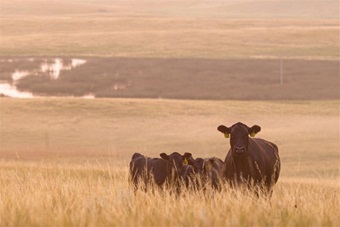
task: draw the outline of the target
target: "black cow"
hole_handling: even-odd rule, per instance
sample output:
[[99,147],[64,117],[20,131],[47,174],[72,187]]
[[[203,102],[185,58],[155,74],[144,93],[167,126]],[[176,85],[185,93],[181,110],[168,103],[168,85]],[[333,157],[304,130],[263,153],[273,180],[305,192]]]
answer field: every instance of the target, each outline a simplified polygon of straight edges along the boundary
[[174,185],[178,186],[179,178],[181,174],[183,163],[185,159],[189,159],[192,155],[189,153],[185,153],[183,156],[176,152],[169,155],[162,153],[160,154],[161,158],[153,158],[147,157],[139,153],[135,153],[132,157],[132,159],[130,162],[130,177],[136,190],[140,181],[145,184],[146,189],[149,184],[155,184],[161,187],[166,184],[168,186]]
[[188,164],[183,165],[182,170],[182,179],[184,182],[187,188],[192,187],[195,189],[199,189],[199,188],[201,184],[201,177],[204,160],[202,158],[198,158],[194,159],[192,156],[189,160],[188,158]]
[[212,188],[217,189],[221,189],[221,183],[223,179],[222,174],[224,164],[222,160],[218,158],[214,157],[208,158],[196,158],[196,160],[192,156],[189,160],[188,165],[183,165],[182,170],[182,174],[184,182],[187,187],[191,186],[196,189],[200,189],[201,188],[206,189],[207,184],[211,185]]
[[222,185],[223,177],[224,162],[221,159],[214,157],[210,158],[205,158],[204,161],[202,169],[203,175],[205,179],[204,181],[207,183],[211,184],[212,188],[220,190]]
[[246,125],[239,122],[230,127],[220,125],[217,129],[224,134],[226,138],[230,137],[230,145],[231,147],[225,159],[223,174],[225,178],[231,186],[234,186],[242,184],[246,184],[249,188],[258,189],[265,193],[272,194],[272,188],[279,178],[280,170],[280,160],[277,146],[275,144],[262,139],[252,138],[248,136],[252,137],[261,130],[260,126],[255,125],[250,128]]
[[184,164],[182,167],[182,173],[181,177],[183,181],[183,182],[187,188],[191,187],[189,186],[196,187],[195,182],[196,174],[193,166],[192,165]]

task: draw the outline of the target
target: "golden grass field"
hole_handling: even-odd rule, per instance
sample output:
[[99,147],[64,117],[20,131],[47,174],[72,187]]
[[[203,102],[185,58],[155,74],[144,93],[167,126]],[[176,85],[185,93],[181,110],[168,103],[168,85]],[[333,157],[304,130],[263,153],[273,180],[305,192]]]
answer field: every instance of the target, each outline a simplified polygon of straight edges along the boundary
[[143,1],[135,0],[131,1],[109,0],[92,1],[78,0],[69,1],[63,0],[56,1],[30,0],[1,0],[1,38],[0,55],[5,56],[49,56],[53,55],[70,56],[92,56],[186,58],[278,58],[282,57],[286,58],[335,60],[339,59],[339,2],[334,0],[327,1],[315,0],[311,3],[307,1],[297,1],[269,0],[260,2],[251,0],[239,1],[221,1],[213,0],[206,3],[192,0],[186,1],[155,1],[151,0]]
[[[238,101],[143,99],[108,99],[46,98],[22,99],[0,98],[0,226],[258,226],[339,226],[340,138],[339,99],[327,100],[313,100],[312,96],[303,101],[293,95],[290,100],[262,101]],[[0,56],[5,59],[25,57],[72,57],[103,58],[110,57],[200,59],[233,59],[245,61],[249,59],[289,59],[324,61],[322,68],[339,60],[339,2],[335,0],[292,1],[280,0],[215,0],[207,1],[185,0],[131,0],[0,0]],[[128,165],[134,151],[156,157],[163,152],[190,152],[196,157],[207,157],[214,156],[224,159],[229,147],[229,140],[216,130],[219,124],[231,125],[239,121],[251,125],[260,125],[262,130],[257,136],[278,144],[282,164],[280,177],[270,201],[262,197],[256,198],[251,194],[232,190],[226,186],[221,192],[195,192],[183,190],[181,195],[177,197],[167,191],[151,193],[139,191],[135,194],[128,180]],[[297,91],[310,92],[317,90],[327,91],[327,84],[340,84],[328,67],[319,73],[305,66],[301,71],[296,67],[295,76],[313,74],[313,89],[302,90],[306,84],[294,85],[295,79],[289,80]],[[259,94],[264,83],[254,80],[253,88]],[[336,91],[333,86],[331,92],[333,98]],[[325,81],[325,74],[333,79]],[[6,76],[1,78],[11,78],[11,72]]]
[[[46,17],[42,16],[38,18],[29,16],[24,18],[10,17],[1,18],[2,24],[1,55],[5,56],[14,55],[36,55],[92,56],[145,57],[157,57],[190,58],[196,57],[207,58],[278,58],[282,56],[286,58],[334,60],[339,58],[339,22],[335,20],[311,20],[303,21],[291,19],[285,20],[259,20],[241,19],[236,21],[232,20],[212,19],[133,18],[109,18],[95,17],[90,19],[81,17],[69,17],[63,18]],[[25,27],[18,31],[17,27]]]
[[[339,101],[212,101],[121,99],[82,100],[69,98],[20,100],[1,98],[0,102],[1,112],[1,153],[0,226],[111,226],[208,226],[337,226],[340,221],[338,214],[339,201]],[[270,202],[262,198],[256,199],[251,195],[245,195],[226,188],[220,193],[185,192],[178,198],[168,193],[147,193],[139,192],[135,195],[128,182],[128,164],[133,152],[140,152],[152,156],[157,156],[162,152],[190,152],[196,157],[205,157],[214,156],[224,158],[229,147],[229,141],[215,129],[220,124],[230,125],[239,120],[249,125],[257,124],[263,127],[258,136],[277,143],[282,161],[281,175]]]

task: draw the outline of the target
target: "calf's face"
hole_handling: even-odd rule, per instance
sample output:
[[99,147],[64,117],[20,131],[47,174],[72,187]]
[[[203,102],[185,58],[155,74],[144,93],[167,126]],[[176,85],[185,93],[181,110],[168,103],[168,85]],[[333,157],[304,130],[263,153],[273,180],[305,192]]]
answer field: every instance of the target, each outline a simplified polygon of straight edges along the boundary
[[192,166],[194,167],[194,171],[198,174],[200,174],[198,175],[202,174],[204,164],[204,160],[201,158],[196,158],[193,163]]
[[203,171],[204,175],[206,175],[210,173],[211,171],[212,166],[214,162],[214,159],[212,158],[207,158],[204,160]]
[[171,167],[175,172],[179,177],[181,174],[181,172],[184,161],[189,159],[192,155],[191,153],[186,153],[183,155],[180,154],[176,152],[173,153],[169,155],[168,155],[165,153],[161,153],[160,156],[163,159],[169,162]]
[[226,138],[230,138],[230,144],[233,156],[234,155],[239,155],[246,154],[248,150],[249,140],[249,136],[253,137],[257,133],[261,130],[260,126],[255,125],[250,128],[246,125],[242,123],[239,122],[230,127],[227,127],[223,125],[220,125],[217,129],[224,134]]

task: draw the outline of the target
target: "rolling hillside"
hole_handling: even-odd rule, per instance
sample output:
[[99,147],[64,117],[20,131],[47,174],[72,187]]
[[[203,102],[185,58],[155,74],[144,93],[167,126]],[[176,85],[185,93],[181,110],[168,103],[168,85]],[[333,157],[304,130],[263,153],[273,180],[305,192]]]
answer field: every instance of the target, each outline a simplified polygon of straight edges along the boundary
[[216,59],[269,58],[310,59],[335,60],[339,59],[339,1],[286,1],[280,0],[258,1],[193,1],[156,1],[152,0],[142,1],[109,1],[53,0],[49,1],[35,0],[26,1],[18,0],[1,0],[0,16],[1,20],[1,35],[0,56],[91,56],[114,57],[181,58],[203,58]]
[[27,1],[21,0],[1,0],[1,15],[47,15],[51,16],[76,14],[83,15],[100,14],[104,16],[120,16],[124,15],[133,16],[179,17],[206,17],[235,18],[304,18],[318,18],[335,19],[339,18],[339,2],[335,0],[328,0],[324,1],[320,0],[304,0],[296,1],[274,0],[211,0],[207,1],[187,0],[183,1],[179,0],[134,0],[130,1],[118,0],[73,0],[69,1],[65,0],[51,0],[47,1],[39,0],[31,0]]

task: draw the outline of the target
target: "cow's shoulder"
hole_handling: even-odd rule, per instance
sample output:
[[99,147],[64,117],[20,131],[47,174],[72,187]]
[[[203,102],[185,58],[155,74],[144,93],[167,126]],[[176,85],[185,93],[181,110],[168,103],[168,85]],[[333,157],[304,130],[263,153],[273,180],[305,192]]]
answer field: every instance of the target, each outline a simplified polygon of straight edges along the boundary
[[253,141],[253,148],[257,148],[267,152],[273,152],[277,153],[278,151],[278,146],[275,144],[269,141],[259,138],[254,138],[250,139]]
[[255,162],[265,164],[263,163],[273,162],[277,159],[278,155],[278,147],[273,143],[263,139],[259,138],[253,138],[251,144],[250,155],[252,160]]

